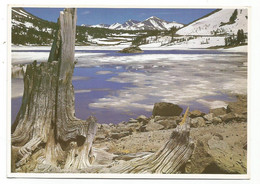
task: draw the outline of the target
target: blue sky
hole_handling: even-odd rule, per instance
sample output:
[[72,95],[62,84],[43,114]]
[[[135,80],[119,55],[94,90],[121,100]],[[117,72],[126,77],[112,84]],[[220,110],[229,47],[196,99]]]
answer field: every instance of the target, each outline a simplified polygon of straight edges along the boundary
[[[158,9],[128,8],[78,8],[78,19],[77,24],[79,25],[83,24],[92,25],[103,23],[105,24],[122,23],[130,19],[142,21],[152,16],[156,16],[167,21],[175,21],[180,23],[187,24],[215,10],[213,9]],[[25,8],[25,10],[43,19],[51,21],[56,22],[59,15],[59,11],[63,10],[63,8]]]

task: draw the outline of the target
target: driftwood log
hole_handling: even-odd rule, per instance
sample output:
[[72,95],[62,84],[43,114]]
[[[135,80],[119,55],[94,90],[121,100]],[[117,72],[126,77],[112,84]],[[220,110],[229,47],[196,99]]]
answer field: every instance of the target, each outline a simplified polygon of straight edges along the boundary
[[190,120],[187,116],[188,110],[186,112],[182,122],[173,132],[168,142],[160,149],[155,153],[146,157],[138,158],[119,164],[114,163],[107,165],[91,166],[95,159],[95,154],[92,148],[93,141],[96,133],[97,125],[97,120],[91,116],[86,121],[80,120],[75,117],[74,99],[74,90],[72,84],[72,77],[74,69],[75,36],[76,32],[76,9],[66,9],[61,12],[58,21],[59,26],[51,50],[48,61],[39,65],[35,62],[27,66],[26,72],[24,76],[24,93],[21,107],[12,128],[11,140],[12,142],[12,172],[68,172],[133,173],[176,173],[182,165],[188,161],[194,149],[194,144],[190,139],[189,135],[190,127],[189,128]]

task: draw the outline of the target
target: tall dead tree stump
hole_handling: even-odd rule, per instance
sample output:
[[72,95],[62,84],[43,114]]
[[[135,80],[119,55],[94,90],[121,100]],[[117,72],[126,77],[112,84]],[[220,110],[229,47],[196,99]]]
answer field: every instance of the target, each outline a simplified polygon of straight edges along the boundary
[[92,149],[92,143],[96,130],[96,119],[92,117],[85,121],[80,120],[75,117],[74,98],[74,90],[72,84],[72,78],[74,67],[75,36],[76,32],[76,9],[66,9],[60,13],[58,22],[59,26],[49,57],[48,62],[37,65],[36,61],[28,66],[24,78],[24,93],[21,107],[12,128],[12,133],[11,137],[12,143],[12,172],[27,172],[39,170],[46,170],[55,168],[76,169],[87,168],[93,160]]

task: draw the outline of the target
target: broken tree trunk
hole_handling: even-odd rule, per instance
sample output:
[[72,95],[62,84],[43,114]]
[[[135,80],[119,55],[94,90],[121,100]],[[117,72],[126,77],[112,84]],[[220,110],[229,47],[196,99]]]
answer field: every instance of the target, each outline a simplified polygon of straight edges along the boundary
[[21,107],[12,128],[12,133],[11,137],[12,143],[12,172],[46,171],[54,168],[79,169],[88,167],[93,160],[92,151],[92,143],[96,130],[96,119],[92,116],[86,121],[79,120],[75,117],[74,98],[74,90],[72,84],[72,78],[74,67],[74,55],[76,27],[76,9],[66,9],[60,13],[58,22],[59,26],[54,43],[53,43],[48,62],[37,65],[36,61],[32,64],[28,65],[24,78],[24,93]]
[[122,164],[116,165],[110,169],[110,172],[115,173],[133,173],[154,174],[152,173],[161,174],[173,174],[179,171],[180,167],[188,161],[192,154],[194,150],[195,146],[193,142],[190,138],[190,119],[188,115],[189,108],[188,107],[182,121],[173,131],[170,138],[158,151],[151,155],[147,157],[143,158],[135,159]]

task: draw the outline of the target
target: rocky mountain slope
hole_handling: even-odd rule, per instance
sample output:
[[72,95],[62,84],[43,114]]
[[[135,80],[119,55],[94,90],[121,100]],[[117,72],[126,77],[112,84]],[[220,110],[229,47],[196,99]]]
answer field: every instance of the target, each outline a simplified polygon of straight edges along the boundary
[[93,25],[89,27],[95,27],[112,29],[119,30],[169,30],[173,27],[180,28],[184,26],[183,24],[175,22],[169,22],[154,16],[152,16],[143,21],[139,21],[133,20],[131,19],[122,24],[118,23],[115,23],[111,25],[103,24]]
[[217,35],[236,34],[239,29],[243,29],[244,32],[247,33],[248,29],[247,30],[248,14],[247,9],[220,9],[222,10],[218,10],[211,14],[209,14],[201,18],[182,28],[176,32],[176,34],[181,35]]

